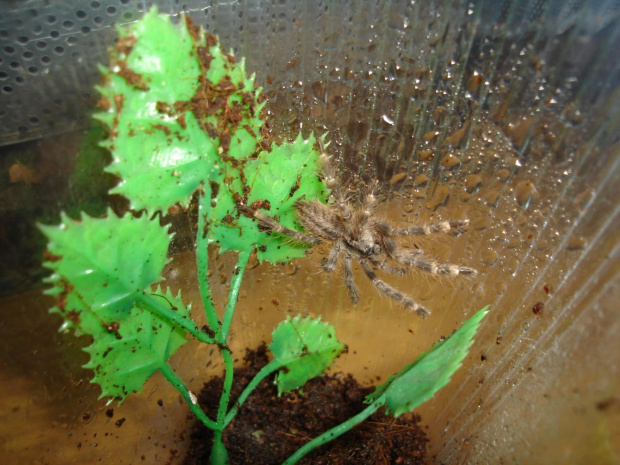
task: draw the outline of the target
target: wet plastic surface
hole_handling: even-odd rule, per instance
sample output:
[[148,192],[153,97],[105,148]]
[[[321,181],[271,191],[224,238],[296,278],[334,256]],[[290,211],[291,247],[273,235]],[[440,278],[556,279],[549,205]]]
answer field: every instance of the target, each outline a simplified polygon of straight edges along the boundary
[[[402,241],[443,260],[475,267],[481,272],[475,280],[436,278],[417,273],[388,282],[412,295],[433,312],[426,321],[405,312],[377,293],[360,271],[355,273],[362,297],[359,305],[351,305],[340,271],[331,277],[320,271],[320,260],[328,252],[318,246],[310,256],[285,266],[257,265],[247,273],[232,334],[235,351],[262,342],[288,313],[322,314],[350,349],[337,366],[371,384],[392,374],[487,303],[492,306],[465,366],[437,396],[418,410],[429,429],[431,454],[441,463],[620,463],[619,325],[618,306],[620,275],[620,177],[618,95],[620,64],[616,55],[620,25],[613,5],[585,1],[581,7],[549,2],[546,9],[526,15],[513,6],[500,13],[491,3],[440,5],[362,2],[252,2],[245,4],[186,5],[196,23],[218,33],[223,44],[245,58],[266,91],[274,136],[293,137],[298,131],[329,130],[344,179],[359,196],[370,179],[379,178],[383,191],[381,213],[394,224],[470,218],[468,230],[458,237],[440,236]],[[146,386],[144,395],[131,397],[110,416],[80,365],[87,360],[72,337],[55,334],[58,320],[45,312],[50,303],[36,290],[25,290],[33,280],[10,279],[11,287],[2,289],[0,447],[13,463],[89,463],[114,457],[116,463],[180,463],[185,445],[186,409],[157,375]],[[21,257],[11,273],[37,274],[34,222],[51,217],[68,201],[61,193],[76,165],[72,160],[81,139],[80,133],[3,149],[1,199],[3,207],[2,248]],[[177,217],[178,247],[165,275],[190,301],[199,302],[192,276],[193,260],[183,247],[188,221]],[[222,368],[207,350],[187,344],[172,361],[192,387],[199,389],[205,376]],[[215,298],[222,304],[235,259],[224,254],[212,265]],[[64,71],[83,69],[77,60]]]

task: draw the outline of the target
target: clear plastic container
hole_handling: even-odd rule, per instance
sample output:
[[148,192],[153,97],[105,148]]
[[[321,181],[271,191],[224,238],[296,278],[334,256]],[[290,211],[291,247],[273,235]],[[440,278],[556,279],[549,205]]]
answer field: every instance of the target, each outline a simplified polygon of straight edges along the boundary
[[[371,384],[388,377],[488,303],[491,308],[468,358],[451,383],[418,410],[428,428],[430,458],[437,463],[533,463],[620,464],[620,317],[620,166],[619,147],[620,7],[616,1],[432,2],[294,1],[196,2],[157,2],[161,12],[175,16],[182,10],[245,61],[265,90],[273,135],[279,139],[328,130],[333,154],[354,197],[372,178],[381,181],[382,215],[395,224],[469,217],[470,227],[459,237],[441,236],[404,241],[441,259],[478,268],[476,279],[439,279],[418,273],[389,281],[431,309],[432,315],[424,320],[399,308],[380,294],[356,271],[362,297],[358,305],[351,304],[342,278],[320,272],[321,246],[307,258],[279,267],[254,263],[246,275],[231,336],[235,356],[263,341],[287,314],[323,315],[350,349],[335,367]],[[43,244],[34,223],[52,221],[61,209],[82,208],[92,212],[118,200],[104,196],[111,179],[88,182],[106,161],[106,154],[78,157],[89,124],[88,111],[96,102],[97,62],[104,63],[115,33],[111,25],[137,20],[151,3],[129,1],[52,3],[29,1],[0,5],[0,107],[2,242],[2,316],[0,320],[0,449],[6,463],[181,463],[189,441],[186,408],[158,374],[148,382],[142,395],[132,396],[120,406],[106,406],[82,365],[88,358],[80,349],[87,342],[57,333],[59,318],[46,314],[51,301],[42,295],[40,262]],[[222,366],[213,350],[188,344],[172,360],[194,391]],[[178,220],[178,246],[165,275],[173,287],[183,288],[186,299],[199,302],[192,256],[183,245],[184,221]],[[212,280],[216,302],[224,302],[235,256],[214,257]]]

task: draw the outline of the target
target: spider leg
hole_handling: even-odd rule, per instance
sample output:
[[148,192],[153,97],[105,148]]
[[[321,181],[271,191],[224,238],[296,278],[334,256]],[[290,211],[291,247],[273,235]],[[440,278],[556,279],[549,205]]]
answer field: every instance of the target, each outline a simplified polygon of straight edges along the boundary
[[464,275],[469,275],[473,277],[477,275],[477,270],[469,267],[462,267],[457,265],[451,264],[442,264],[438,266],[438,274],[446,274],[451,276]]
[[371,261],[372,265],[381,270],[395,275],[402,276],[406,275],[408,272],[408,268],[395,267],[390,265],[386,263],[370,257],[369,260]]
[[330,156],[325,151],[322,140],[319,137],[318,141],[321,152],[321,156],[320,156],[323,167],[325,185],[329,188],[331,192],[330,196],[339,210],[343,218],[347,219],[351,217],[351,212],[345,196],[342,191],[342,187],[340,181],[332,164]]
[[367,217],[371,216],[376,206],[377,202],[377,198],[375,194],[378,188],[379,183],[376,179],[370,183],[368,193],[364,197],[362,201],[362,210],[365,216]]
[[421,225],[417,225],[401,228],[395,228],[391,230],[391,235],[396,236],[424,235],[428,235],[433,233],[442,232],[446,233],[455,230],[455,232],[461,232],[463,228],[469,224],[469,220],[461,220],[457,221],[446,221]]
[[426,317],[430,315],[430,312],[425,308],[416,302],[407,295],[397,290],[386,283],[378,277],[373,269],[366,260],[361,259],[358,260],[364,271],[373,284],[378,290],[399,303],[409,310],[415,312],[422,317]]
[[291,237],[291,238],[304,243],[316,245],[322,242],[321,240],[313,236],[297,231],[291,229],[281,225],[272,218],[259,211],[243,205],[238,205],[237,208],[243,213],[257,219],[261,225],[281,234]]
[[342,246],[342,241],[336,241],[328,257],[322,265],[323,269],[327,272],[331,272],[335,270],[339,256],[341,252]]
[[352,264],[352,257],[350,253],[346,252],[344,254],[344,270],[345,282],[351,296],[351,300],[355,303],[359,303],[359,291],[356,284],[354,280]]
[[415,267],[431,274],[439,274],[452,276],[463,275],[469,275],[473,276],[477,275],[477,271],[475,269],[468,267],[463,267],[452,264],[439,264],[433,260],[420,255],[419,253],[414,254],[398,253],[393,256],[394,260],[406,266]]

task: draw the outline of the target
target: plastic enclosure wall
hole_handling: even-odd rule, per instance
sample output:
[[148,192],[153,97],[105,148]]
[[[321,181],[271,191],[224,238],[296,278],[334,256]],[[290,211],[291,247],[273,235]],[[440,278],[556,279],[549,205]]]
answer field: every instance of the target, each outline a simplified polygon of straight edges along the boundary
[[[322,314],[351,349],[339,366],[369,382],[396,371],[487,303],[492,305],[468,360],[449,385],[418,411],[429,426],[430,452],[441,463],[619,463],[620,449],[620,318],[620,229],[619,84],[620,8],[609,2],[518,2],[290,1],[157,2],[161,12],[176,15],[182,10],[245,60],[265,90],[274,133],[281,137],[327,129],[344,178],[361,193],[367,180],[377,177],[387,198],[382,213],[396,223],[468,217],[472,224],[463,236],[410,240],[443,260],[470,265],[481,271],[476,280],[442,280],[416,274],[391,282],[423,302],[434,313],[426,320],[407,314],[364,284],[361,303],[353,308],[341,281],[317,272],[321,252],[281,268],[258,267],[247,274],[233,343],[237,350],[261,342],[288,312]],[[96,102],[97,63],[106,61],[106,49],[114,39],[113,25],[136,20],[152,2],[64,1],[60,2],[24,1],[0,5],[0,144],[52,136],[88,126],[87,110]],[[89,390],[84,403],[72,407],[70,395],[46,370],[27,372],[28,363],[9,344],[0,373],[7,407],[2,409],[4,445],[13,463],[69,463],[72,457],[90,463],[125,450],[129,460],[138,458],[155,443],[164,444],[185,427],[184,414],[152,407],[162,397],[166,406],[176,406],[176,398],[154,379],[144,399],[128,400],[111,420]],[[208,353],[185,351],[178,360],[181,370],[199,390]],[[36,310],[44,319],[47,303],[39,294],[7,297],[3,305],[24,316]],[[67,343],[51,328],[34,339],[32,329],[22,330],[39,354]],[[57,372],[84,378],[76,362],[65,366],[61,355],[48,362]],[[180,256],[167,276],[184,284],[188,272]],[[0,331],[6,337],[31,323],[15,316]],[[113,423],[123,416],[129,418],[120,435]],[[183,444],[167,444],[182,456]],[[161,450],[159,454],[179,464],[180,460]],[[259,294],[259,281],[271,283]],[[67,406],[61,413],[51,403]],[[4,209],[17,208],[8,200]],[[71,155],[59,151],[58,160]],[[213,295],[224,296],[224,286]]]

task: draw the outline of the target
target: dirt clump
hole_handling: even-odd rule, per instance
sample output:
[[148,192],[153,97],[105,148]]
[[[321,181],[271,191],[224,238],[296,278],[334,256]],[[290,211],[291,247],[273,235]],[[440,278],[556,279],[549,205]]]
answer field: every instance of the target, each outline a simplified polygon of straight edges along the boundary
[[[229,452],[231,465],[279,465],[304,444],[315,437],[359,413],[367,406],[363,400],[374,388],[361,386],[351,375],[335,374],[315,378],[306,383],[301,390],[278,396],[272,377],[263,380],[246,401],[223,435],[223,440]],[[299,461],[299,465],[388,465],[393,464],[406,465],[423,464],[425,456],[427,439],[419,424],[420,417],[412,413],[393,418],[380,410],[364,422],[335,440],[315,450]],[[231,399],[233,403],[254,376],[268,361],[266,346],[262,345],[256,350],[248,350],[245,359],[245,366],[236,369]],[[196,420],[191,435],[191,446],[183,465],[207,465],[214,434]],[[199,396],[200,405],[212,416],[217,409],[224,379],[217,376],[206,383]]]

